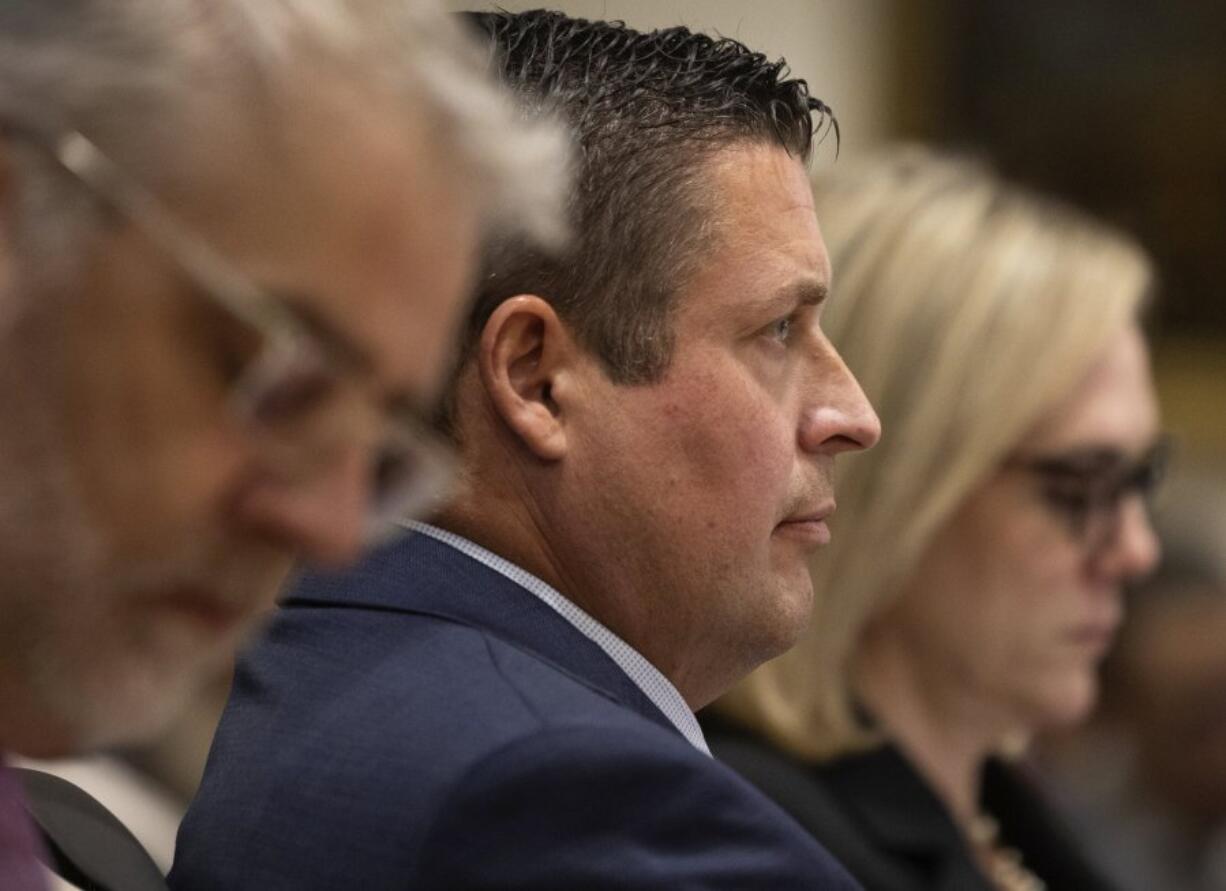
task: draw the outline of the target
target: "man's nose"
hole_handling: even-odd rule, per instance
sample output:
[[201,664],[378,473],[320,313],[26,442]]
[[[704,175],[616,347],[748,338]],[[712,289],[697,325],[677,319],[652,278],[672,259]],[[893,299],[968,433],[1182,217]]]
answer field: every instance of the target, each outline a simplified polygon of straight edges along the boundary
[[355,445],[332,455],[326,465],[315,470],[310,477],[301,479],[262,478],[253,482],[240,496],[235,507],[237,518],[245,533],[254,535],[292,552],[305,561],[325,566],[339,566],[357,559],[363,553],[371,498],[371,468],[369,450]]
[[881,433],[880,420],[858,382],[831,344],[825,340],[819,362],[819,372],[808,386],[800,423],[799,440],[801,448],[808,452],[833,454],[870,448],[879,440]]

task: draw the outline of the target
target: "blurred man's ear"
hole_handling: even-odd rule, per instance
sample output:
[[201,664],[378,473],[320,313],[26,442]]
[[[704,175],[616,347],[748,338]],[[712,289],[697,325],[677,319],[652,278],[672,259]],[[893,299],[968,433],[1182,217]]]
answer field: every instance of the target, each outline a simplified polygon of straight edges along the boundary
[[567,451],[566,408],[571,393],[575,363],[580,357],[577,343],[550,304],[538,296],[520,295],[508,299],[498,306],[486,323],[479,342],[477,359],[480,381],[497,415],[510,431],[538,458],[548,461],[560,460]]

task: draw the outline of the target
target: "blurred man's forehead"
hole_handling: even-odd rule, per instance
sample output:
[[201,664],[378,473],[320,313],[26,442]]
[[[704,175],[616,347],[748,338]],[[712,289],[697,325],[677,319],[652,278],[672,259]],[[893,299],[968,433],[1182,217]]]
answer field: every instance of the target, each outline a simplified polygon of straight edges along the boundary
[[433,140],[427,127],[406,125],[403,109],[389,116],[384,97],[346,88],[302,99],[275,117],[283,129],[270,140],[268,122],[252,126],[245,115],[217,119],[213,144],[187,148],[197,163],[186,165],[190,181],[168,198],[167,205],[260,289],[279,297],[326,340],[370,370],[393,401],[425,406],[433,400],[450,340],[453,306],[463,300],[478,228],[478,206],[465,181],[456,174],[457,163]]

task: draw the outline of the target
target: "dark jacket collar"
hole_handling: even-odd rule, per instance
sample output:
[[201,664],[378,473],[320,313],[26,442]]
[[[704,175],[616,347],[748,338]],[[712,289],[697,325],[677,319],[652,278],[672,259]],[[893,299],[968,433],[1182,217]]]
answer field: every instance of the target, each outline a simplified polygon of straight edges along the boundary
[[815,765],[778,750],[745,728],[704,713],[704,725],[712,751],[755,782],[831,850],[867,888],[895,891],[994,891],[975,867],[943,805],[895,749],[883,746]]
[[672,723],[605,652],[534,594],[499,573],[449,545],[424,534],[410,534],[370,554],[359,566],[341,573],[307,573],[297,580],[283,603],[285,607],[322,606],[429,615],[478,628],[540,658],[599,693],[678,733]]
[[[990,886],[972,862],[971,855],[954,820],[920,774],[895,746],[887,744],[866,752],[851,755],[813,769],[881,847],[914,859],[926,861],[937,880],[932,887],[954,891],[990,890]],[[1079,891],[1109,891],[1108,883],[1071,842],[1071,834],[1018,767],[992,757],[985,764],[982,780],[981,807],[999,823],[1001,843],[1022,853],[1023,863],[1055,890],[1075,887]]]
[[841,799],[860,824],[884,846],[913,854],[925,854],[938,859],[963,853],[964,847],[958,828],[936,795],[894,745],[882,745],[867,751],[845,756],[815,769],[834,794]]
[[[702,714],[704,730],[716,756],[731,763],[781,804],[847,865],[866,887],[905,891],[994,891],[974,864],[973,856],[948,811],[918,771],[894,745],[887,744],[818,764],[784,753],[747,728],[707,712]],[[985,811],[999,821],[1002,843],[1021,852],[1024,864],[1056,891],[1110,891],[1111,886],[1078,849],[1071,834],[1025,773],[1025,767],[990,757],[984,767],[981,802]],[[860,715],[870,727],[873,718],[862,710]]]

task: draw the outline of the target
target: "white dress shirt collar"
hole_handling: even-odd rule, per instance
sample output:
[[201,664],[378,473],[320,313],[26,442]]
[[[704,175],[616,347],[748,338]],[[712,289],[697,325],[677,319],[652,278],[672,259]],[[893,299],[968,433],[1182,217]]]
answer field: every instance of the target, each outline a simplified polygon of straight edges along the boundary
[[449,545],[526,589],[556,612],[608,655],[693,746],[706,754],[710,753],[697,719],[678,691],[661,672],[626,642],[555,589],[534,575],[466,538],[426,523],[409,521],[404,527]]

